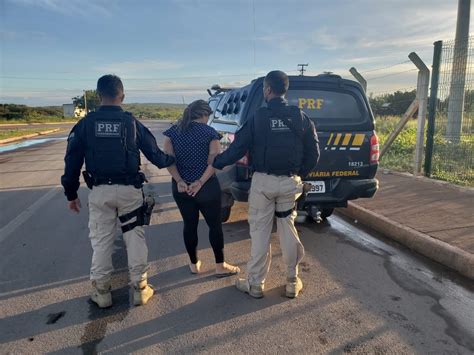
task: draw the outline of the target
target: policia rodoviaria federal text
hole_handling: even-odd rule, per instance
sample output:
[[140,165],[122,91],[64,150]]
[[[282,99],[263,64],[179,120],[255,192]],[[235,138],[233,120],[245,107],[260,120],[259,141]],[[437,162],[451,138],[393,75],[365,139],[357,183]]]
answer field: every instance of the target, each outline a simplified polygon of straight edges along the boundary
[[260,107],[237,132],[234,141],[225,152],[217,156],[213,164],[215,168],[220,169],[237,161],[249,151],[251,164],[254,169],[249,198],[249,218],[251,241],[251,255],[247,267],[247,278],[237,280],[236,285],[239,290],[258,298],[263,297],[264,283],[270,267],[271,255],[270,240],[274,217],[277,221],[277,232],[279,236],[283,257],[287,267],[286,295],[291,298],[297,297],[303,286],[298,274],[298,265],[304,256],[304,249],[294,225],[296,215],[295,202],[302,192],[303,187],[302,180],[316,165],[319,157],[319,147],[314,125],[304,113],[296,106],[289,106],[284,98],[289,86],[288,76],[280,71],[272,71],[265,77],[263,89],[267,107]]
[[81,205],[77,194],[81,169],[85,159],[86,170],[83,174],[88,187],[92,189],[89,198],[89,220],[90,238],[93,250],[92,262],[90,275],[94,289],[91,298],[101,308],[112,306],[111,288],[112,258],[117,222],[120,221],[124,240],[127,248],[130,279],[134,289],[134,305],[146,304],[154,292],[147,282],[147,263],[148,251],[144,235],[143,225],[150,221],[146,214],[153,208],[145,202],[142,187],[146,177],[140,171],[140,150],[147,159],[159,168],[163,168],[172,165],[175,159],[160,150],[152,133],[129,113],[122,110],[121,105],[124,98],[123,84],[118,76],[106,75],[98,79],[97,92],[101,100],[101,106],[97,111],[89,113],[75,125],[69,136],[67,150],[65,157],[65,172],[61,179],[70,208],[74,211],[79,212]]

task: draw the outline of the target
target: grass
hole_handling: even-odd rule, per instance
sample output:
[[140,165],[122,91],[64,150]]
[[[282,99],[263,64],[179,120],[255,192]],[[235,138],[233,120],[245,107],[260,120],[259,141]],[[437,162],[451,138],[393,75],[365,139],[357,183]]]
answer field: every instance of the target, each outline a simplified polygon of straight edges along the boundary
[[76,119],[72,117],[64,118],[61,116],[27,116],[27,117],[20,119],[0,119],[0,124],[17,124],[44,123],[62,123],[77,122],[77,119]]
[[131,112],[136,117],[140,119],[146,119],[169,120],[176,120],[181,117],[185,107],[185,105],[177,104],[161,104],[143,103],[141,104],[124,104],[123,106],[124,110]]
[[[140,119],[163,120],[176,120],[181,117],[185,107],[185,105],[179,104],[164,104],[160,103],[156,104],[150,103],[151,104],[142,103],[138,104],[134,103],[132,104],[124,104],[123,109],[132,113],[136,118]],[[44,115],[38,115],[25,115],[24,117],[17,119],[10,119],[0,118],[0,124],[13,124],[36,123],[62,123],[77,122],[78,118],[71,117],[63,118],[62,116]]]
[[[459,143],[453,143],[446,140],[441,132],[435,136],[434,149],[432,163],[432,177],[460,185],[469,186],[474,186],[474,170],[472,166],[473,148],[473,139],[472,134],[466,134]],[[417,120],[410,120],[383,157],[380,162],[381,167],[404,172],[413,172],[413,164],[416,142]],[[394,129],[401,117],[396,116],[381,116],[376,118],[376,130],[379,138],[380,146],[382,147],[390,134]]]
[[35,133],[39,132],[37,131],[39,130],[31,129],[10,129],[8,130],[0,130],[0,140],[5,139],[11,138],[18,137]]

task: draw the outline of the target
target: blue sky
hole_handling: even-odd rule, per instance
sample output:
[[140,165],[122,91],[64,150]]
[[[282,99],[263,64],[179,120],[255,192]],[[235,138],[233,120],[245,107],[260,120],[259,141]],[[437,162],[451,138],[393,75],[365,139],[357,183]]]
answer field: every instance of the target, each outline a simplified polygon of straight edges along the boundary
[[427,64],[431,64],[433,41],[454,39],[457,7],[457,0],[386,0],[320,1],[246,0],[220,1],[200,0],[150,1],[114,0],[0,0],[1,73],[0,78],[0,101],[38,105],[56,105],[69,102],[84,89],[93,89],[99,76],[106,73],[114,73],[122,77],[126,91],[126,102],[184,102],[207,97],[205,89],[216,83],[241,86],[273,69],[281,69],[295,75],[298,63],[309,63],[308,75],[331,71],[349,77],[348,68],[354,66],[364,73],[369,82],[368,91],[377,94],[398,89],[413,88],[416,84],[416,72],[406,56],[415,50]]

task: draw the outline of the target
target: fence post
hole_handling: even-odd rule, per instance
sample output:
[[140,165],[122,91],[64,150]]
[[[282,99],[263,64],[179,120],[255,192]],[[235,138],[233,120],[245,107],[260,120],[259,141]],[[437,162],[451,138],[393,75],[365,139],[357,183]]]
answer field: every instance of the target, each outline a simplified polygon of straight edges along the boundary
[[427,105],[428,92],[430,72],[428,68],[421,59],[415,52],[411,52],[408,57],[415,65],[419,69],[417,83],[417,93],[416,93],[419,104],[418,114],[417,135],[414,162],[414,170],[412,174],[417,175],[421,172],[421,163],[423,158],[424,138],[424,130],[426,117]]
[[356,79],[361,85],[365,93],[367,90],[367,82],[365,78],[359,73],[355,67],[351,67],[349,70],[350,72]]
[[391,133],[384,143],[381,149],[379,157],[381,159],[385,154],[388,150],[397,137],[403,129],[408,121],[410,120],[419,107],[419,103],[416,97],[412,102],[407,109],[399,122],[395,128]]
[[425,155],[424,172],[425,176],[430,177],[432,168],[432,158],[434,146],[434,140],[435,124],[436,112],[438,96],[438,91],[439,77],[441,56],[442,50],[442,41],[434,42],[434,47],[431,84],[429,102],[428,122],[427,131],[426,150]]

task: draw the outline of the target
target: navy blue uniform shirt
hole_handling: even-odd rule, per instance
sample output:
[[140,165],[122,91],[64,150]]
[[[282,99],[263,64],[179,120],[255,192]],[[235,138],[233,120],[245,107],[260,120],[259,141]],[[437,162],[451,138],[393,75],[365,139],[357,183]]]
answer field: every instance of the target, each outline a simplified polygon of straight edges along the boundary
[[[65,157],[65,169],[64,174],[61,178],[61,182],[64,188],[67,199],[71,201],[78,197],[77,192],[80,185],[79,181],[81,169],[84,163],[86,146],[86,139],[85,121],[86,117],[78,121],[69,134],[67,149]],[[145,156],[148,160],[159,168],[163,168],[174,164],[174,158],[164,153],[160,150],[152,133],[141,122],[134,118],[137,135],[137,147]],[[100,106],[97,111],[115,111],[118,113],[123,113],[123,109],[119,106]],[[107,162],[102,163],[107,164]]]
[[[216,157],[213,163],[213,167],[217,169],[221,169],[234,163],[241,158],[249,151],[252,160],[252,151],[254,147],[254,140],[259,139],[256,135],[254,121],[256,115],[252,115],[236,133],[234,140],[228,148]],[[315,167],[319,158],[319,143],[314,124],[303,112],[303,133],[302,138],[304,155],[302,165],[298,175],[303,178],[307,176],[311,170]],[[279,107],[288,105],[287,101],[282,97],[278,97],[270,100],[267,104],[268,108],[275,109]]]

